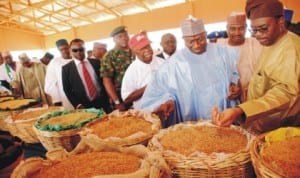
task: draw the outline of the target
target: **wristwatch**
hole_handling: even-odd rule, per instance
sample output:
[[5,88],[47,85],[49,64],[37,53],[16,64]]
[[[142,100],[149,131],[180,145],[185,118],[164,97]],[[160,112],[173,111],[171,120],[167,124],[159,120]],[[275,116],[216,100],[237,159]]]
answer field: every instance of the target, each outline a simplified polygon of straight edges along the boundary
[[120,101],[119,100],[115,100],[114,103],[115,105],[119,105],[120,103]]

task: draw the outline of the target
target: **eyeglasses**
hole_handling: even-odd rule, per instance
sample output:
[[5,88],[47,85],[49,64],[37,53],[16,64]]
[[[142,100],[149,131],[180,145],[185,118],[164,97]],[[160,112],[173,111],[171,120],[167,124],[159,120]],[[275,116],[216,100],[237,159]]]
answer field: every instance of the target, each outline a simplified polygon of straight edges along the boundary
[[80,52],[84,52],[85,49],[83,48],[73,48],[72,51],[73,52],[75,53]]
[[266,33],[267,31],[268,33],[269,27],[268,26],[264,26],[264,27],[255,28],[249,29],[249,32],[253,35],[254,35],[258,32],[260,32],[262,34]]

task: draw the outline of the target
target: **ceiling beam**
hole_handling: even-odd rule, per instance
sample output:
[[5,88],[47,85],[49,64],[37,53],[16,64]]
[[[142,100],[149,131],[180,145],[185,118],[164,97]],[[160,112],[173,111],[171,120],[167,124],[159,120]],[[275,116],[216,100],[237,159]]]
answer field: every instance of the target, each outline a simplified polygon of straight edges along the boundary
[[140,0],[136,0],[135,2],[136,4],[141,6],[147,10],[150,11],[152,10],[143,2],[145,1]]

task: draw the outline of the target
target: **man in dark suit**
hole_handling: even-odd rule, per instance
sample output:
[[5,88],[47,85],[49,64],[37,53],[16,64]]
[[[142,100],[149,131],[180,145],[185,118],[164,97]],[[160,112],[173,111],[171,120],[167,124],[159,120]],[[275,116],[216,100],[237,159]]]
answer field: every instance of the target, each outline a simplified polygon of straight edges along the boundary
[[160,53],[156,55],[156,56],[166,60],[167,59],[171,57],[175,52],[177,47],[177,43],[176,39],[174,35],[170,33],[168,33],[164,34],[161,38],[161,42],[160,44],[163,49],[164,50]]
[[100,65],[100,61],[94,60],[90,60],[86,59],[85,54],[84,41],[80,39],[73,39],[70,43],[70,48],[73,60],[67,64],[62,68],[62,76],[63,88],[66,95],[74,107],[75,108],[88,108],[93,107],[98,108],[102,108],[108,113],[111,111],[107,95],[104,88],[102,84],[102,80],[99,73]]

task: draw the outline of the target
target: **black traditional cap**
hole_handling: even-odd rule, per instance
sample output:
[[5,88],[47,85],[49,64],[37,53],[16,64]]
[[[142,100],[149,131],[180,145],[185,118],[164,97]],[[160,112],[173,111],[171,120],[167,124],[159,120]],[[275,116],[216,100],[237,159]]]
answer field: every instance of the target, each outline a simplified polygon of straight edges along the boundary
[[65,39],[60,39],[56,41],[56,46],[58,47],[64,45],[68,45],[68,41]]
[[52,54],[48,52],[43,56],[51,60],[54,58],[54,54],[53,56]]
[[121,26],[117,27],[112,31],[110,35],[112,36],[110,37],[113,37],[118,34],[123,32],[127,32],[127,27],[125,26]]
[[283,6],[281,2],[277,0],[247,0],[245,10],[246,10],[246,14],[249,19],[254,19],[264,17],[272,17],[279,16],[283,15]]

